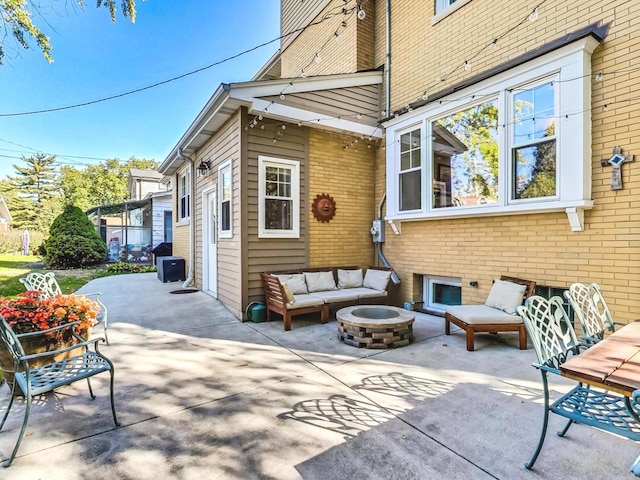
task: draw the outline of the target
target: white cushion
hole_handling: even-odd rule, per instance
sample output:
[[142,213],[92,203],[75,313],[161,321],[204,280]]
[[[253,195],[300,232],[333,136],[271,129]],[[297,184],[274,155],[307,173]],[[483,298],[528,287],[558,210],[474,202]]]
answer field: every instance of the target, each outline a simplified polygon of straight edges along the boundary
[[322,291],[310,293],[310,296],[318,297],[323,299],[324,303],[351,302],[357,301],[359,295],[347,293],[341,290],[335,290],[333,291]]
[[330,271],[326,272],[304,272],[305,277],[308,290],[309,293],[335,290],[337,289],[334,278],[333,273]]
[[307,294],[308,292],[304,274],[300,273],[301,274],[285,274],[275,275],[279,280],[283,284],[287,284],[291,290],[294,295],[299,294]]
[[359,288],[352,288],[340,290],[342,292],[357,295],[358,299],[363,299],[379,297],[386,297],[388,292],[367,288],[361,287]]
[[338,269],[338,286],[340,289],[351,288],[357,288],[362,287],[363,283],[363,273],[362,269],[352,270],[348,270]]
[[485,304],[490,307],[496,308],[512,315],[516,313],[516,308],[522,304],[527,286],[511,282],[499,280],[495,280]]
[[519,324],[523,322],[520,316],[509,314],[501,310],[484,305],[469,305],[447,306],[446,312],[455,317],[470,325],[499,324]]
[[287,304],[287,308],[290,310],[306,307],[313,306],[320,306],[324,304],[323,299],[307,294],[298,294],[294,296],[295,300],[294,304]]
[[366,272],[363,282],[363,287],[377,290],[382,291],[386,291],[391,273],[391,271],[382,270],[368,269]]

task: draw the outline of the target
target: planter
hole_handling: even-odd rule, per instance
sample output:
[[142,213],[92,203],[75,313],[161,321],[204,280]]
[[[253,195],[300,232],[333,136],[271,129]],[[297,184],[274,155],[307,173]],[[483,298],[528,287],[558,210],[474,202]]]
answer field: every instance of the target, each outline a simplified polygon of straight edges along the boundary
[[[55,340],[42,336],[24,337],[20,339],[21,344],[26,355],[46,352],[60,349],[77,344],[78,340],[71,336],[67,339]],[[13,388],[14,378],[14,365],[13,358],[4,345],[0,342],[0,368],[9,388]],[[79,348],[53,355],[45,356],[37,359],[29,360],[29,367],[32,369],[68,358],[82,354],[83,348]],[[87,328],[78,332],[79,336],[87,341],[91,330]],[[25,395],[18,386],[15,391],[15,395]],[[18,371],[22,371],[21,367]]]

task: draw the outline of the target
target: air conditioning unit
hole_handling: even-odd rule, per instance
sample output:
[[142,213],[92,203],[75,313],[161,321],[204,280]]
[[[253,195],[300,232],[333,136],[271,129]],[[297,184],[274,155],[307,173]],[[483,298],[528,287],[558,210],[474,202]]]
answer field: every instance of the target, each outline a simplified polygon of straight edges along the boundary
[[164,283],[168,282],[181,281],[185,281],[185,262],[183,258],[171,256],[164,256],[162,257],[157,257],[157,269],[158,279]]

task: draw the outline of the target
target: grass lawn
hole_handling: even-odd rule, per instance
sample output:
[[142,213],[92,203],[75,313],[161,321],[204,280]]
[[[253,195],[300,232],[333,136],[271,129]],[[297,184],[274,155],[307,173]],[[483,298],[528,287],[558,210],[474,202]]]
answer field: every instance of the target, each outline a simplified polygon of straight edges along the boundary
[[[25,291],[24,287],[19,281],[19,279],[32,271],[40,271],[45,272],[39,256],[6,255],[0,255],[0,256],[0,296],[10,297],[14,297],[19,293]],[[96,269],[86,269],[81,270],[55,270],[56,278],[64,294],[75,292],[78,289],[96,276]]]

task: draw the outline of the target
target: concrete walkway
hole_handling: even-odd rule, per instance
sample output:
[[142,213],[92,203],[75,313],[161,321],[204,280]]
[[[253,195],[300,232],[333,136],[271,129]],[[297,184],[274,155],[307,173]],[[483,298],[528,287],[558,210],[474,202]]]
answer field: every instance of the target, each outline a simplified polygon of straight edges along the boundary
[[[114,428],[109,408],[107,375],[94,377],[96,400],[91,401],[84,381],[37,399],[34,403],[27,433],[13,466],[0,472],[1,479],[239,479],[537,479],[592,479],[635,478],[627,469],[640,451],[636,443],[575,424],[564,439],[554,435],[565,422],[552,417],[547,440],[533,472],[523,468],[538,442],[543,412],[540,376],[532,366],[534,350],[519,351],[516,334],[479,335],[474,353],[467,352],[461,331],[445,337],[443,319],[419,314],[415,326],[416,341],[410,346],[388,351],[358,349],[337,342],[335,321],[322,325],[314,316],[293,322],[293,331],[283,332],[281,320],[268,323],[240,323],[215,300],[201,292],[179,295],[169,293],[182,285],[157,281],[155,273],[108,277],[90,282],[82,291],[101,291],[109,309],[111,345],[101,349],[116,364],[116,406],[123,427]],[[0,436],[0,456],[5,459],[12,449],[21,424],[24,402],[17,402]],[[0,387],[0,414],[8,403],[9,388]],[[570,383],[553,384],[559,392]]]

